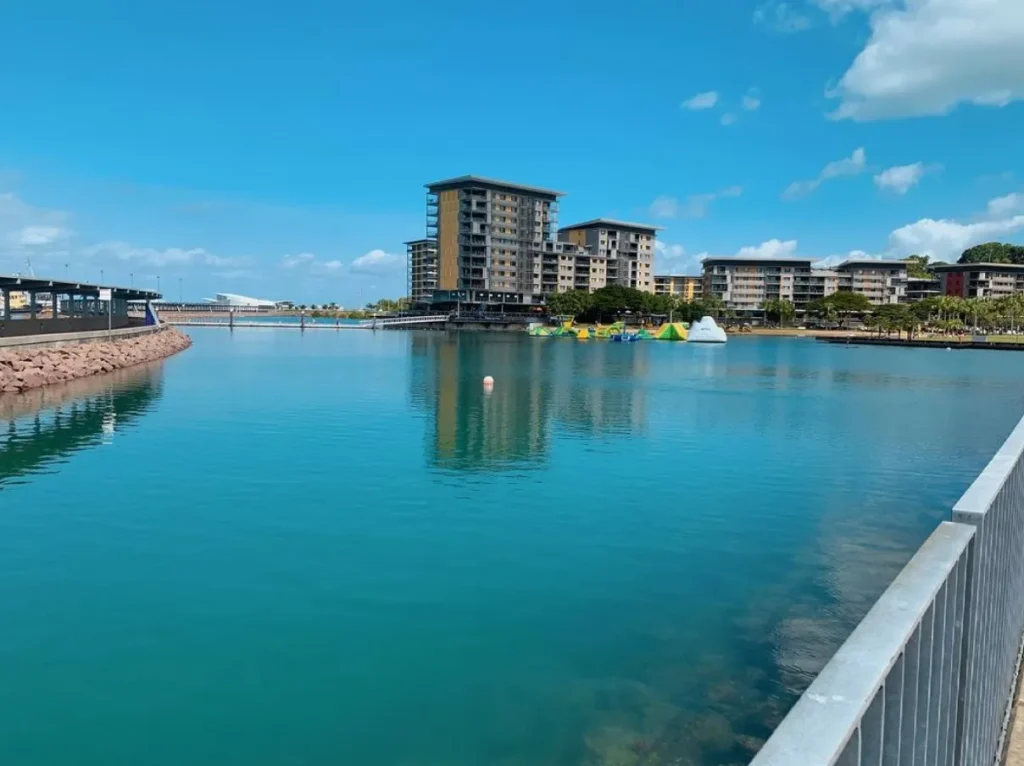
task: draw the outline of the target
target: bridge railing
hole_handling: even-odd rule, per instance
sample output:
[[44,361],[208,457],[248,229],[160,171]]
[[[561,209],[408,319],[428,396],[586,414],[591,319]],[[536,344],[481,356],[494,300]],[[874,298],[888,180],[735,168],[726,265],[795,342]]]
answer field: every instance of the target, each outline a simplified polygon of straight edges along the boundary
[[1024,419],[953,509],[953,522],[943,522],[918,551],[799,700],[755,758],[750,766],[992,766],[1001,751],[1019,664],[1024,613]]

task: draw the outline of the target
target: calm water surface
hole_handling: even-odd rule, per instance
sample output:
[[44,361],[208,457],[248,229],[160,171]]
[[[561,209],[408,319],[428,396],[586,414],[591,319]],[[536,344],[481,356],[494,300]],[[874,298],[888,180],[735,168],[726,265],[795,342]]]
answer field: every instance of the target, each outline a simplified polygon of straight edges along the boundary
[[[357,764],[364,766],[743,764],[876,596],[981,469],[1024,411],[1024,354],[851,348],[798,339],[735,339],[724,348],[662,343],[625,345],[510,336],[194,329],[195,347],[160,366],[0,402],[0,763],[21,766],[68,764]],[[493,395],[480,390],[485,373],[497,378]]]

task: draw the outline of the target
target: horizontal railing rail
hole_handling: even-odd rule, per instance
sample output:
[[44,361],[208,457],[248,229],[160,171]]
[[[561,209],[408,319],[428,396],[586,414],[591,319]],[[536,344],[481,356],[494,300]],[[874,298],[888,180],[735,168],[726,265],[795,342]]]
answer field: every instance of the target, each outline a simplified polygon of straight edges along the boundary
[[1000,755],[1020,660],[1024,622],[1024,419],[953,509],[952,522],[943,522],[917,552],[798,701],[754,759],[751,766],[992,766]]

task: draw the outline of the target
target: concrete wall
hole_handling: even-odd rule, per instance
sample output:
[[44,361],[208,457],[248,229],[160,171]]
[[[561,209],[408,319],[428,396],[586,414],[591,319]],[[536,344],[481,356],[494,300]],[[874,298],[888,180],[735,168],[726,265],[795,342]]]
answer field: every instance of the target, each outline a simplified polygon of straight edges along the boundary
[[118,329],[114,329],[108,333],[107,329],[96,331],[83,331],[34,335],[26,335],[10,337],[0,337],[0,350],[9,349],[28,349],[48,347],[57,347],[95,341],[104,341],[110,338],[115,339],[149,334],[160,331],[169,325],[149,326],[137,326],[141,323],[135,321],[134,326]]
[[[76,332],[105,331],[108,327],[108,318],[104,316],[93,317],[46,319],[13,319],[8,321],[0,320],[0,338],[19,337],[34,335],[59,334]],[[141,319],[135,319],[124,316],[113,316],[112,321],[112,329],[118,329],[140,325],[145,321]]]

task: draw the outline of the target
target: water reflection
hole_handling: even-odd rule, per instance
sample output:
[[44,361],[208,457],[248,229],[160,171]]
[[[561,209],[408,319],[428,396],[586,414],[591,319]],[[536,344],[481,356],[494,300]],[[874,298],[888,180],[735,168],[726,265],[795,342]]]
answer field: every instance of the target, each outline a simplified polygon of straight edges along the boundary
[[[641,434],[646,428],[645,388],[637,383],[647,375],[648,356],[643,348],[621,348],[608,343],[524,342],[518,337],[423,333],[411,335],[411,402],[433,415],[427,442],[428,460],[439,467],[460,470],[500,470],[536,466],[548,457],[555,423],[571,433],[595,436],[610,434]],[[481,380],[489,374],[497,380],[492,392],[484,392]]]
[[18,394],[0,396],[0,421],[8,421],[0,436],[0,487],[21,481],[20,477],[46,471],[47,467],[78,451],[113,441],[118,432],[128,427],[153,408],[162,394],[162,363],[153,363]]

